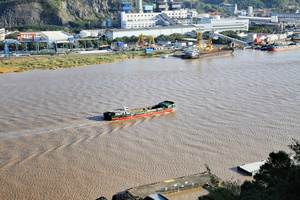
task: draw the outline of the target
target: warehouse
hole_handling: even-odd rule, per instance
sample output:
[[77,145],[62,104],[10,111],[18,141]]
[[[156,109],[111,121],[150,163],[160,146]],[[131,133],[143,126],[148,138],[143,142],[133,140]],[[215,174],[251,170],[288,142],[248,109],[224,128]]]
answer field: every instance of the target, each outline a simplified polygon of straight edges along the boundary
[[121,37],[128,36],[126,37],[137,36],[137,37],[141,34],[157,36],[162,35],[170,35],[174,33],[178,33],[183,34],[187,32],[192,32],[190,31],[195,30],[195,26],[191,25],[187,25],[189,26],[180,26],[160,27],[149,28],[131,29],[110,29],[106,30],[105,35],[106,33],[106,37],[112,39],[112,40],[116,38]]
[[66,43],[71,41],[75,41],[74,40],[73,36],[63,31],[44,31],[42,32],[41,33],[41,40],[49,41],[49,43],[57,42],[58,43]]
[[231,30],[234,31],[238,31],[243,30],[248,31],[249,26],[249,22],[246,18],[246,20],[226,19],[218,19],[220,18],[211,19],[207,18],[209,19],[203,19],[201,24],[186,25],[176,26],[154,27],[134,29],[108,29],[105,33],[107,38],[113,39],[126,36],[129,37],[133,36],[137,36],[137,37],[141,34],[157,36],[162,35],[170,35],[174,33],[184,34],[188,32],[190,32],[194,30],[201,30],[201,32],[212,31],[220,32],[225,31]]

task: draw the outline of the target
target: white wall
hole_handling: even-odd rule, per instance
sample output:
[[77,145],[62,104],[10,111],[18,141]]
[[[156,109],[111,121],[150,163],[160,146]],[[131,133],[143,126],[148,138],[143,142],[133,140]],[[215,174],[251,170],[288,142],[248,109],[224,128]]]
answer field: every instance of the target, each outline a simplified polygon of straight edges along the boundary
[[3,28],[1,29],[0,30],[0,40],[4,40],[5,38],[5,29]]

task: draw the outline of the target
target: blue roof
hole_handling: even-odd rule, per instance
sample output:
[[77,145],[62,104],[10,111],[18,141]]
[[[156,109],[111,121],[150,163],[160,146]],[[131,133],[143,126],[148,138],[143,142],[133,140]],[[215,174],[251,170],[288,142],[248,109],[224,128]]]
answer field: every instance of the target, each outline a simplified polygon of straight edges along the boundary
[[143,5],[144,10],[153,10],[153,6],[147,5]]
[[132,7],[130,6],[126,6],[122,7],[122,10],[132,10]]
[[119,2],[119,4],[132,4],[132,2]]

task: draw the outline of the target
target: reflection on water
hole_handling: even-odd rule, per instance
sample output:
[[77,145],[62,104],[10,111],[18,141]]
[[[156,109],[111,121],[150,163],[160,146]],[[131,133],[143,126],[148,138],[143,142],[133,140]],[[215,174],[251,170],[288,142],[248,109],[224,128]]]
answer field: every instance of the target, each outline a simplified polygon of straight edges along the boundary
[[[132,60],[95,66],[81,67],[48,71],[37,70],[23,73],[0,75],[1,112],[0,123],[0,181],[5,184],[0,185],[3,199],[95,199],[101,196],[109,198],[117,192],[136,186],[202,172],[205,168],[204,164],[208,164],[214,174],[225,180],[247,178],[231,170],[238,165],[265,159],[270,151],[284,150],[289,151],[287,145],[291,143],[291,138],[299,138],[300,122],[300,65],[299,50],[272,53],[248,50],[236,52],[231,56],[194,60],[183,60],[175,58],[163,59],[159,58]],[[164,100],[170,100],[176,102],[176,112],[113,122],[104,121],[102,114],[107,110],[125,105],[132,109],[154,104]]]

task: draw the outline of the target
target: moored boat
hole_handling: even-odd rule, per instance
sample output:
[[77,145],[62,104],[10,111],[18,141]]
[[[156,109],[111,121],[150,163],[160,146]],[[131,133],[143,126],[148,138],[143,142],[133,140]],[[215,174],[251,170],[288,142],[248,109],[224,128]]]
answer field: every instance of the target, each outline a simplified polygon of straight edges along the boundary
[[202,34],[200,30],[197,35],[197,37],[196,44],[188,47],[184,48],[182,53],[184,54],[180,55],[180,57],[184,59],[195,59],[211,57],[226,55],[232,54],[234,51],[235,50],[231,47],[226,47],[218,49],[212,46],[212,42],[214,34],[214,32],[212,32],[211,36],[207,41],[205,45],[202,41]]
[[185,51],[185,54],[181,56],[181,58],[186,59],[197,59],[211,57],[226,55],[229,55],[233,53],[234,51],[234,49],[232,48],[219,49],[215,49],[207,51],[200,52],[195,48],[191,49],[189,49]]
[[300,44],[298,43],[292,43],[287,45],[277,44],[270,45],[266,48],[268,48],[268,51],[280,51],[284,50],[293,49],[300,48]]
[[175,103],[171,101],[165,100],[167,101],[160,102],[159,104],[142,108],[133,109],[131,110],[127,107],[123,106],[123,108],[119,109],[117,109],[103,113],[105,121],[106,120],[121,120],[125,119],[134,118],[142,116],[146,116],[151,115],[164,113],[173,111],[175,107]]

